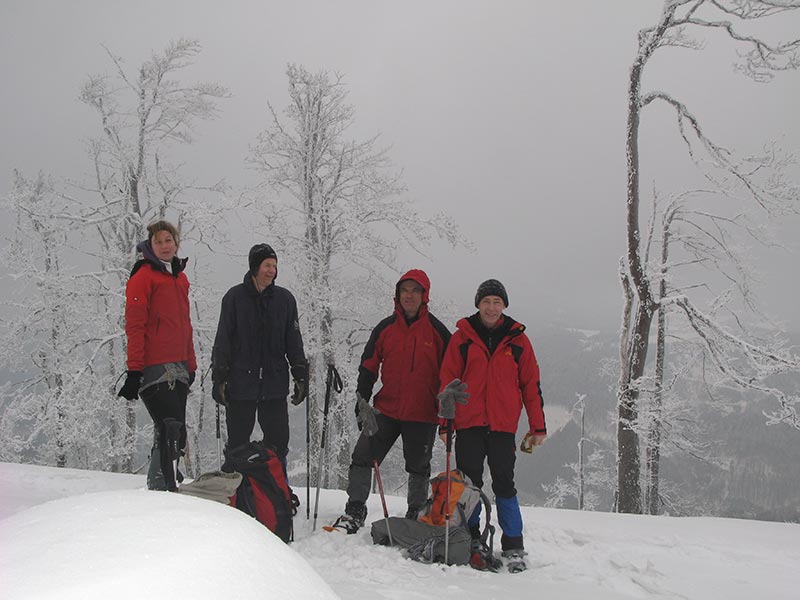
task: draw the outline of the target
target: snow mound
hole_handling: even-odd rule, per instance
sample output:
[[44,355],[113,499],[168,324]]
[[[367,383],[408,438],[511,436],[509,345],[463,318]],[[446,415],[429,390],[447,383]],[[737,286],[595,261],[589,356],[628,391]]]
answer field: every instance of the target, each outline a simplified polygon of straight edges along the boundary
[[125,599],[186,597],[195,598],[257,598],[267,589],[271,598],[333,599],[338,597],[304,559],[255,520],[232,508],[206,500],[169,493],[156,493],[143,490],[125,490],[85,494],[53,501],[20,512],[0,522],[0,537],[3,541],[3,551],[0,557],[3,597],[8,600],[24,598],[93,599]]

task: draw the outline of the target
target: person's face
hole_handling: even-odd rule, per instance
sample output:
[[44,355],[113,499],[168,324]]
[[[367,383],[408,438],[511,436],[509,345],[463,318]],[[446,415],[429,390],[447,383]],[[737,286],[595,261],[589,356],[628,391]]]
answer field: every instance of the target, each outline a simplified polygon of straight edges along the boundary
[[155,233],[151,239],[151,245],[156,256],[160,260],[166,262],[171,262],[173,257],[176,255],[178,248],[177,244],[170,232],[161,230]]
[[422,304],[423,289],[417,282],[410,280],[402,281],[399,287],[399,300],[401,307],[408,318],[412,318],[417,315]]
[[268,258],[262,261],[256,274],[255,277],[259,287],[264,288],[270,285],[276,276],[277,270],[277,260],[273,258]]
[[502,299],[498,296],[489,295],[491,296],[486,296],[480,300],[478,307],[482,323],[489,328],[496,326],[504,311],[505,305]]

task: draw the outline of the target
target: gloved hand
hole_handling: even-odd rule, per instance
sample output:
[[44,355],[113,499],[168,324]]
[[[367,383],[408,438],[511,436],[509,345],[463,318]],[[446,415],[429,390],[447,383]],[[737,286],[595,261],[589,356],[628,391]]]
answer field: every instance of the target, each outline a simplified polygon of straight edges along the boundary
[[371,437],[378,431],[378,427],[374,409],[359,393],[356,393],[356,397],[357,401],[356,406],[356,413],[358,429],[363,432],[366,436]]
[[228,402],[226,394],[227,383],[225,380],[220,382],[214,382],[212,388],[212,396],[213,400],[219,404],[228,407]]
[[223,406],[228,406],[227,389],[227,381],[230,373],[229,368],[222,365],[212,365],[212,397],[215,402]]
[[531,454],[535,446],[538,446],[542,444],[547,434],[535,434],[531,432],[527,432],[523,438],[520,444],[520,451]]
[[457,378],[450,381],[438,395],[439,403],[439,408],[438,417],[445,419],[455,419],[455,404],[458,403],[464,405],[468,404],[469,393],[466,392],[467,384],[462,382]]
[[291,399],[292,405],[299,405],[307,398],[308,392],[308,365],[307,361],[302,361],[291,367],[291,373],[294,380],[294,390]]
[[122,387],[118,393],[118,397],[123,397],[128,400],[132,400],[138,398],[138,394],[141,384],[142,377],[143,375],[141,371],[127,371],[126,379]]
[[195,380],[196,375],[197,374],[193,371],[189,373],[188,386],[186,387],[191,387]]
[[307,382],[305,380],[295,379],[294,382],[294,389],[293,393],[291,397],[291,403],[294,405],[299,405],[306,399],[308,390],[307,386]]

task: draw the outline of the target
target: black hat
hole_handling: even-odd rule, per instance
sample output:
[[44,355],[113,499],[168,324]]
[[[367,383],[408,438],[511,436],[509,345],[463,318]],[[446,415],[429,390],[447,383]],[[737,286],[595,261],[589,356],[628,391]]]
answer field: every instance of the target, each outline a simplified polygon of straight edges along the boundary
[[265,259],[272,258],[277,261],[277,255],[271,246],[267,244],[256,244],[250,249],[248,258],[250,273],[252,276],[256,275],[261,264]]
[[507,308],[509,304],[507,293],[505,288],[501,282],[495,279],[489,279],[480,284],[477,290],[475,298],[475,306],[477,307],[482,299],[487,296],[499,296],[502,300]]

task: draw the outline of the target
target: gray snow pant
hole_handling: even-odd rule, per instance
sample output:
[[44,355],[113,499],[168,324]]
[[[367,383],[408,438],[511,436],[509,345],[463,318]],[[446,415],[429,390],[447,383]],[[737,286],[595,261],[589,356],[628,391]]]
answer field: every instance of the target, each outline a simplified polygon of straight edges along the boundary
[[429,423],[401,421],[376,413],[378,432],[371,437],[361,434],[353,451],[347,490],[349,502],[363,505],[369,497],[371,482],[371,472],[373,465],[373,458],[377,459],[379,466],[398,438],[402,437],[405,470],[408,474],[408,489],[407,500],[409,510],[416,510],[424,504],[428,498],[431,456],[437,425]]

